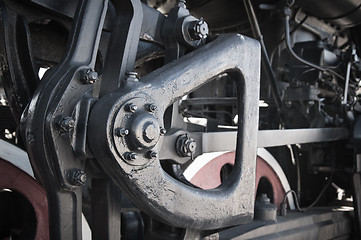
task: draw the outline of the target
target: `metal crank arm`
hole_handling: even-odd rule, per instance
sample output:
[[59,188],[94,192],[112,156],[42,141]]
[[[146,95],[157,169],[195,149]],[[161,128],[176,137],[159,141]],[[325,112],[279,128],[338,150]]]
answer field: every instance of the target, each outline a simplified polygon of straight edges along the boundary
[[[88,129],[88,142],[92,152],[108,175],[122,188],[133,202],[152,216],[170,223],[175,226],[194,229],[214,229],[249,222],[253,219],[258,117],[259,84],[260,72],[260,48],[257,41],[243,36],[234,34],[220,36],[212,42],[178,59],[147,75],[138,82],[130,80],[126,82],[118,89],[100,98],[91,110]],[[178,99],[210,81],[219,74],[228,74],[236,82],[238,94],[239,123],[238,128],[235,167],[230,177],[217,189],[207,191],[190,187],[176,180],[170,176],[162,169],[158,156],[163,140],[165,132],[163,118],[166,108]],[[104,83],[109,79],[103,79]]]
[[79,186],[85,183],[86,179],[83,171],[85,159],[84,157],[76,157],[69,137],[76,131],[74,127],[73,110],[75,105],[85,94],[91,90],[91,86],[85,84],[81,80],[87,74],[93,70],[98,49],[102,29],[108,5],[108,0],[81,0],[78,5],[68,48],[62,63],[48,72],[42,80],[22,119],[23,127],[25,127],[26,143],[31,162],[38,178],[46,189],[49,204],[50,226],[50,239],[82,239],[81,232],[82,194]]

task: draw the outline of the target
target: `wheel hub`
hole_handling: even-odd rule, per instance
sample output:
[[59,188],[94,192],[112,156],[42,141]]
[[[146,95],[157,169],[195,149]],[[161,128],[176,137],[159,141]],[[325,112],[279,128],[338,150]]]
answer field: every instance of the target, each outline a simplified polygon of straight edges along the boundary
[[128,137],[129,142],[132,150],[148,150],[154,147],[157,143],[159,139],[160,135],[160,127],[158,122],[156,118],[149,113],[143,111],[139,114],[135,114],[129,119],[130,125],[130,133]]
[[159,141],[161,133],[160,118],[156,108],[149,108],[149,103],[147,103],[146,99],[140,98],[134,98],[127,101],[119,107],[119,109],[113,121],[113,136],[115,148],[122,160],[123,160],[132,165],[142,165],[148,163],[152,158],[149,152],[154,152],[155,147]]

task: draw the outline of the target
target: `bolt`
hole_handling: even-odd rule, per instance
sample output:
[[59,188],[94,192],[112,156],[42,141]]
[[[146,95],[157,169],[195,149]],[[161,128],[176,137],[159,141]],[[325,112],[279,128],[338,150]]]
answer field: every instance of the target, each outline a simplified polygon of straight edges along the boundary
[[150,112],[155,112],[157,110],[157,106],[153,104],[148,104],[147,106],[147,110]]
[[84,84],[91,84],[95,83],[98,79],[98,73],[95,71],[88,69],[84,71],[81,74],[81,79]]
[[190,137],[189,136],[188,134],[184,134],[179,136],[176,142],[176,150],[179,156],[183,157],[192,156],[196,151],[196,143],[194,139]]
[[190,140],[186,142],[186,147],[188,151],[189,149],[189,152],[194,153],[196,148],[196,142],[192,139],[190,139]]
[[124,137],[128,135],[129,134],[129,130],[122,128],[117,128],[115,131],[116,136],[120,137]]
[[138,73],[134,72],[129,72],[131,71],[125,73],[125,74],[127,78],[126,80],[129,81],[134,81],[138,82],[139,81],[138,78]]
[[127,104],[126,107],[126,111],[134,113],[137,109],[137,106],[135,104],[129,103],[131,104]]
[[160,135],[165,135],[167,131],[165,128],[160,128]]
[[149,151],[148,154],[148,158],[152,159],[156,159],[158,157],[158,153],[154,151]]
[[73,129],[75,125],[75,121],[70,117],[58,116],[55,120],[55,122],[58,128],[63,131],[66,132],[67,132]]
[[197,21],[194,21],[189,24],[188,31],[190,35],[190,37],[194,40],[199,40],[207,38],[208,32],[209,34],[209,29],[207,24],[202,18]]
[[70,172],[69,170],[68,179],[73,185],[80,186],[85,184],[87,179],[86,175],[83,170],[77,169],[72,169]]
[[137,157],[136,153],[131,152],[127,152],[124,154],[124,158],[127,160],[136,160],[137,158]]

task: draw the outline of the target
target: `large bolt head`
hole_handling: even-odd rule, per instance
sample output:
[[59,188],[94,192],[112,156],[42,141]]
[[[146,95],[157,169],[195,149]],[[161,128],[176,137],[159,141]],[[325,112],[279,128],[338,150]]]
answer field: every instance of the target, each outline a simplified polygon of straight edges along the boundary
[[189,157],[193,155],[196,151],[196,143],[194,139],[189,137],[188,134],[183,134],[178,137],[176,143],[176,150],[178,155],[182,157]]
[[200,19],[200,20],[192,22],[190,24],[188,29],[190,36],[193,40],[199,40],[207,38],[209,31],[208,24],[202,19]]

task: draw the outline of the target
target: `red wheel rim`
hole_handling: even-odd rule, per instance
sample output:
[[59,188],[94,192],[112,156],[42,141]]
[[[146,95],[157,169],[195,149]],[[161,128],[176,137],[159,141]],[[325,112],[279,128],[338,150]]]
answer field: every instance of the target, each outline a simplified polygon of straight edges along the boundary
[[0,189],[8,189],[16,191],[20,193],[28,199],[32,206],[33,206],[37,221],[37,226],[35,238],[41,240],[49,239],[48,211],[48,203],[45,190],[42,188],[38,182],[26,173],[12,164],[0,158]]
[[[190,182],[195,185],[203,189],[213,189],[217,187],[221,184],[221,168],[227,164],[234,166],[235,152],[228,152],[217,157],[213,159],[209,162],[203,167],[191,178]],[[256,177],[256,183],[255,187],[256,191],[261,178],[266,178],[271,185],[273,193],[273,203],[279,208],[285,194],[284,188],[278,176],[273,169],[265,160],[258,156],[257,158]]]

